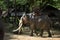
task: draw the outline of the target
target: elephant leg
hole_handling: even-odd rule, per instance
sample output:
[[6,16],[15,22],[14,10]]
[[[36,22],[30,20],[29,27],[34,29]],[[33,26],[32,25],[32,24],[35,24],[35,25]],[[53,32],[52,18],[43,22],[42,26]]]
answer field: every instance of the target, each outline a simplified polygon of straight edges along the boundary
[[22,30],[21,28],[18,32],[18,34],[22,34]]
[[47,31],[49,35],[48,36],[48,37],[52,37],[50,30]]
[[43,30],[42,29],[40,35],[42,38],[43,34]]
[[31,30],[31,32],[30,36],[33,36],[33,30]]
[[36,35],[38,35],[38,32],[35,30]]

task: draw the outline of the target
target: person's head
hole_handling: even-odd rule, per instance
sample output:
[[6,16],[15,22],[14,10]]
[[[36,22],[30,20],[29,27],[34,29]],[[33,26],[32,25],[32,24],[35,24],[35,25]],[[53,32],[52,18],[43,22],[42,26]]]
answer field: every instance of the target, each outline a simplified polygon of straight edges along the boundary
[[33,7],[33,11],[35,14],[36,15],[41,15],[40,11],[40,7]]
[[33,7],[33,12],[36,13],[40,13],[40,8],[38,7]]

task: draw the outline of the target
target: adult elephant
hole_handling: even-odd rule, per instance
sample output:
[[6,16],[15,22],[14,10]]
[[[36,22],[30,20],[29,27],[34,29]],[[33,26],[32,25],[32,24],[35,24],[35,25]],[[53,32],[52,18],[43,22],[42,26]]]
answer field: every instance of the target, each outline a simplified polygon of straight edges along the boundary
[[[38,34],[36,29],[42,30],[41,31],[40,36],[44,35],[43,34],[43,31],[47,31],[49,35],[47,36],[51,37],[52,36],[50,31],[52,22],[51,22],[50,18],[46,15],[42,15],[40,12],[39,8],[35,10],[34,9],[33,13],[29,14],[31,15],[23,14],[22,18],[21,16],[22,24],[25,24],[30,26],[31,32],[31,36],[33,36],[33,31],[37,34]],[[21,29],[21,27],[18,28]]]
[[32,16],[26,15],[22,18],[23,24],[29,24],[30,26],[31,32],[31,36],[33,36],[33,30],[37,35],[36,29],[42,30],[41,31],[40,36],[44,35],[43,34],[43,31],[47,31],[49,35],[47,36],[51,37],[50,28],[51,30],[51,21],[47,15],[43,15],[35,16],[36,15]]

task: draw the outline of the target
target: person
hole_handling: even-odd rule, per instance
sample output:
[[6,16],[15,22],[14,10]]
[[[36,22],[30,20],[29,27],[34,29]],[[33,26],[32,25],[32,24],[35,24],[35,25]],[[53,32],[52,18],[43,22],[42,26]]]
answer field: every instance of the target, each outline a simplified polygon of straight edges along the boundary
[[38,7],[33,7],[32,11],[34,12],[35,16],[40,16],[42,14],[40,12],[40,8]]
[[1,15],[2,15],[2,9],[0,7],[0,40],[4,40],[4,23],[3,23]]

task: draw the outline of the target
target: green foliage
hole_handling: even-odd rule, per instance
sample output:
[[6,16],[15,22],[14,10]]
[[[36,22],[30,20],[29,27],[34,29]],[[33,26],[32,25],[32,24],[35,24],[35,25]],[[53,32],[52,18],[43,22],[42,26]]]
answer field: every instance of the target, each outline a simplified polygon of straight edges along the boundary
[[3,0],[0,0],[0,6],[4,11],[6,9],[6,5]]
[[57,0],[55,1],[56,3],[54,7],[59,8],[60,8],[60,0]]
[[28,0],[16,0],[16,4],[26,5],[24,4],[26,4]]
[[[33,6],[38,6],[43,7],[46,3],[55,7],[58,8],[60,8],[60,0],[16,0],[16,5],[20,4],[21,5],[25,5],[27,2],[30,6],[30,8],[31,10]],[[8,0],[10,1],[6,0],[0,0],[0,7],[2,7],[4,11],[8,6],[8,5],[13,7],[14,5],[14,0]],[[48,2],[49,3],[47,3],[47,2]]]

